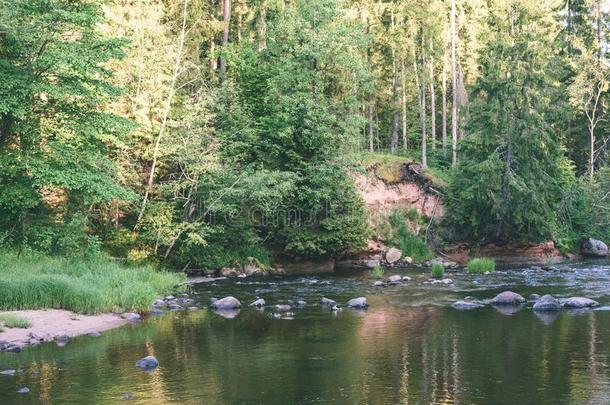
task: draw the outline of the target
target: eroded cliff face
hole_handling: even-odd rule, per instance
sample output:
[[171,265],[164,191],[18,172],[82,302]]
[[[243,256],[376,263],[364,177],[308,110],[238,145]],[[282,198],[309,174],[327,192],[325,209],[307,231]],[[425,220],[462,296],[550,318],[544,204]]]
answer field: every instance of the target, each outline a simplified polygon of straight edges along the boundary
[[374,166],[367,167],[366,174],[353,173],[353,177],[359,192],[365,203],[371,212],[386,215],[396,208],[414,208],[422,215],[436,220],[442,218],[445,212],[443,196],[433,183],[422,174],[419,166],[405,161],[391,181],[381,179]]

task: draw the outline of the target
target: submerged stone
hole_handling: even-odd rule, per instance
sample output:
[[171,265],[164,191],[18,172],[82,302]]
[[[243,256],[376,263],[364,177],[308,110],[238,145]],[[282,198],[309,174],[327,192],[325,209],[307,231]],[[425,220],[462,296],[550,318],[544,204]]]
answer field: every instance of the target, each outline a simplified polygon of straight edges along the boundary
[[559,311],[561,308],[561,304],[556,298],[549,294],[543,296],[534,304],[533,309],[535,311]]
[[250,307],[254,307],[261,308],[266,306],[266,302],[264,299],[260,298],[256,300],[249,304]]
[[221,299],[213,301],[212,304],[212,308],[222,310],[234,309],[241,308],[241,304],[239,300],[232,296],[228,296]]
[[158,360],[157,360],[155,356],[146,356],[136,362],[136,366],[142,369],[147,370],[151,370],[159,366]]
[[350,300],[347,302],[347,306],[351,308],[359,308],[363,309],[368,307],[369,305],[367,302],[367,298],[363,297],[359,297]]
[[457,310],[469,310],[476,309],[484,307],[484,306],[485,305],[480,302],[472,300],[459,300],[452,304],[453,308]]
[[138,322],[141,320],[141,316],[139,314],[135,313],[123,313],[122,315],[121,313],[121,318],[125,319],[132,323]]
[[491,300],[491,304],[496,305],[518,305],[523,303],[527,300],[520,295],[511,291],[506,291],[497,295]]
[[330,299],[323,297],[320,302],[321,305],[330,306],[336,306],[337,304],[337,302],[331,299]]

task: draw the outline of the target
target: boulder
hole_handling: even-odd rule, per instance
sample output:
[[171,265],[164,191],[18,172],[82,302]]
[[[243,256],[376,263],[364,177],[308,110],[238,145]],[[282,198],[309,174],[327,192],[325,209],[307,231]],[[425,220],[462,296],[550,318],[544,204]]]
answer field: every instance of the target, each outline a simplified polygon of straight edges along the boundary
[[296,300],[296,305],[299,307],[305,307],[307,305],[306,301],[302,300],[298,300],[297,302]]
[[291,310],[291,306],[289,305],[275,305],[274,308],[275,311],[278,312],[288,312]]
[[411,257],[407,256],[406,255],[403,259],[403,261],[404,263],[409,265],[413,263],[413,259]]
[[255,307],[260,308],[265,307],[266,303],[266,302],[264,299],[260,298],[256,300],[249,304],[250,307]]
[[570,308],[586,308],[597,307],[600,305],[598,302],[588,298],[582,297],[570,297],[565,301],[564,306]]
[[247,276],[263,276],[266,274],[262,267],[258,261],[258,260],[252,257],[248,257],[248,262],[244,265],[243,269],[243,273]]
[[400,283],[402,280],[402,276],[398,275],[393,275],[388,278],[388,282],[393,283]]
[[323,297],[320,302],[321,305],[330,306],[336,306],[337,304],[337,302],[331,299],[330,299]]
[[556,298],[548,294],[543,296],[534,304],[533,309],[535,311],[559,311],[561,308],[561,304]]
[[359,297],[349,300],[347,303],[347,307],[352,308],[362,308],[360,309],[366,308],[369,306],[365,297]]
[[408,276],[403,276],[402,279],[402,281],[406,281],[407,282],[412,280],[412,278]]
[[18,388],[17,393],[22,394],[26,394],[30,392],[30,389],[27,387],[23,387],[19,389]]
[[135,313],[123,313],[122,315],[121,313],[121,318],[128,320],[128,321],[133,323],[137,322],[141,320],[141,316],[139,314]]
[[452,307],[457,310],[469,310],[476,309],[484,307],[484,306],[485,305],[478,301],[472,300],[459,300],[452,304]]
[[67,334],[59,334],[54,337],[54,338],[56,342],[63,343],[68,342],[70,338]]
[[520,295],[511,291],[506,291],[497,295],[491,300],[491,304],[496,305],[518,305],[523,303],[527,300]]
[[387,263],[389,264],[393,264],[399,261],[402,256],[402,251],[398,249],[394,248],[390,248],[386,253],[385,258]]
[[227,268],[222,268],[220,271],[220,275],[223,277],[236,277],[242,273],[236,268],[234,267],[225,267]]
[[241,308],[241,304],[239,300],[232,296],[228,296],[214,301],[211,303],[212,308],[220,310],[225,310]]
[[373,283],[373,287],[382,287],[384,286],[384,282],[382,281],[376,281]]
[[159,364],[157,359],[153,356],[146,356],[136,362],[136,366],[142,369],[149,370],[156,368]]
[[609,253],[609,249],[607,245],[602,241],[590,238],[587,238],[582,241],[581,246],[581,251],[584,255],[596,257],[606,257]]

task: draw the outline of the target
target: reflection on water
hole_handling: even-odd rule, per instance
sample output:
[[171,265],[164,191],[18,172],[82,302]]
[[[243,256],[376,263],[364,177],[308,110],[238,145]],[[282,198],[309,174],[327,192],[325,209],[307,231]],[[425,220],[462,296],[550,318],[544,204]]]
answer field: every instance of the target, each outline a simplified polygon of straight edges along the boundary
[[[126,393],[134,393],[129,403],[142,404],[252,404],[330,403],[347,404],[425,404],[610,403],[610,312],[588,312],[534,313],[529,307],[518,311],[498,311],[492,307],[466,312],[456,311],[446,305],[465,294],[488,299],[498,291],[489,277],[454,274],[454,287],[423,285],[417,277],[410,285],[373,289],[370,280],[355,278],[329,278],[325,284],[314,278],[228,282],[198,288],[195,295],[203,307],[211,297],[232,293],[246,304],[260,294],[271,304],[287,303],[289,299],[305,299],[309,305],[296,311],[294,319],[272,319],[267,311],[244,308],[238,313],[223,317],[207,309],[189,312],[173,312],[98,336],[75,339],[62,348],[47,344],[16,354],[0,355],[0,369],[18,368],[16,377],[0,376],[0,403],[109,404],[120,402]],[[610,268],[600,266],[544,276],[513,271],[496,277],[521,294],[552,292],[560,296],[574,295],[586,288],[605,305]],[[314,304],[324,295],[342,302],[359,295],[367,295],[371,307],[365,312],[346,310],[336,314]],[[149,374],[134,367],[136,359],[155,354],[161,366]],[[18,387],[29,386],[30,394],[16,394]]]

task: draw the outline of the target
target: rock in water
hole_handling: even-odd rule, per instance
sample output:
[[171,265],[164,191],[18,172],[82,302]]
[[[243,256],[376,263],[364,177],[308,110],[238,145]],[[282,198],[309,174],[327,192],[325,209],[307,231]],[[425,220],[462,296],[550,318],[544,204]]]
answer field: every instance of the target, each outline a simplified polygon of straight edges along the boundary
[[123,313],[122,315],[121,313],[121,318],[125,319],[132,323],[133,323],[137,322],[141,320],[141,316],[139,314],[135,313]]
[[389,277],[388,280],[391,283],[400,283],[402,280],[402,276],[398,275],[393,275]]
[[321,305],[331,306],[336,306],[337,304],[337,302],[331,299],[330,299],[323,297],[320,302]]
[[540,299],[540,295],[538,294],[530,294],[528,297],[528,301],[536,301]]
[[8,369],[0,372],[0,375],[10,376],[14,376],[16,374],[16,370],[12,369]]
[[234,309],[241,308],[241,304],[239,300],[232,296],[228,296],[221,299],[217,300],[212,303],[212,308],[221,310]]
[[383,287],[384,285],[385,284],[381,281],[376,281],[373,283],[373,287]]
[[393,264],[399,261],[402,256],[402,251],[398,249],[394,248],[390,248],[386,253],[385,257],[388,264]]
[[264,299],[260,298],[249,304],[250,307],[255,307],[260,308],[265,307],[266,303],[266,302]]
[[556,298],[548,294],[543,296],[534,304],[533,309],[535,311],[559,311],[561,308],[561,304]]
[[582,241],[581,246],[581,252],[585,255],[597,257],[606,257],[609,253],[609,249],[607,245],[602,241],[590,238],[587,238]]
[[22,394],[26,394],[30,392],[29,388],[27,387],[23,387],[19,389],[18,388],[17,393]]
[[477,301],[469,300],[459,300],[452,304],[452,308],[459,310],[469,310],[476,309],[484,307],[484,304],[481,303]]
[[582,297],[570,297],[565,301],[564,305],[565,307],[574,308],[584,308],[597,307],[600,305],[598,302],[588,298]]
[[359,297],[349,300],[347,303],[347,307],[354,308],[362,308],[360,309],[366,308],[369,306],[365,297]]
[[506,291],[499,294],[491,300],[491,304],[496,305],[518,305],[523,303],[527,300],[520,295],[511,291]]
[[289,305],[275,305],[274,308],[276,312],[288,312],[291,310],[291,306]]
[[159,364],[157,359],[153,356],[148,356],[141,359],[136,362],[136,366],[142,369],[146,370],[150,370],[156,368]]

